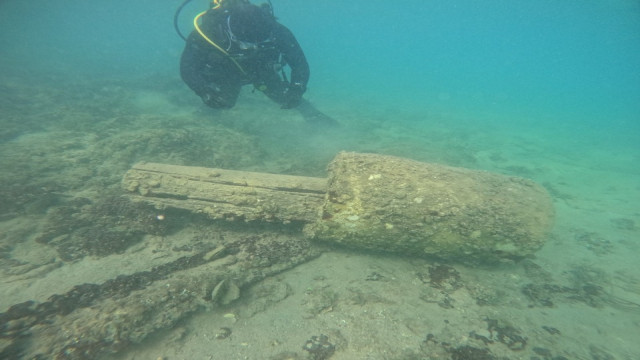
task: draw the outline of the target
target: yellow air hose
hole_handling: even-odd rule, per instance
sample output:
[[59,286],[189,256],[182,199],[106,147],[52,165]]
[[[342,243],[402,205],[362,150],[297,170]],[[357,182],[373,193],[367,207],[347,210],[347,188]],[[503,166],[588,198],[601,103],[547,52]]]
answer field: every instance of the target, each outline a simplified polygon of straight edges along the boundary
[[[194,19],[194,27],[199,34],[209,43],[221,52],[231,60],[241,72],[242,74],[246,75],[245,71],[237,61],[225,50],[214,42],[208,37],[204,33],[200,28],[198,24],[198,20],[208,11],[203,11],[197,15]],[[214,1],[218,5],[215,7],[220,7],[220,4]]]

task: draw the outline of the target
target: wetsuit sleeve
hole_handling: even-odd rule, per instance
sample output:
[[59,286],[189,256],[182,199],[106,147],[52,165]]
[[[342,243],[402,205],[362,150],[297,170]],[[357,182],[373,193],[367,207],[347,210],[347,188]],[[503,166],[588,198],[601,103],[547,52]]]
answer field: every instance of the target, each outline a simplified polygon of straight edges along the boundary
[[278,46],[291,70],[290,80],[292,85],[299,84],[302,86],[303,92],[306,88],[310,74],[309,66],[303,51],[292,32],[288,28],[278,23],[275,32]]

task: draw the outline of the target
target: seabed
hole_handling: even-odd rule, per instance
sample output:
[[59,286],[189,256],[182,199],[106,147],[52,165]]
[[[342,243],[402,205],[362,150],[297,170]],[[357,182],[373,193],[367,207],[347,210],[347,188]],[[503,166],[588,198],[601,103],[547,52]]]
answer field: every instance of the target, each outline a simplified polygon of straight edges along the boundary
[[[227,111],[206,110],[177,79],[145,79],[140,81],[51,79],[46,83],[8,76],[0,79],[3,124],[0,134],[0,294],[0,353],[4,358],[109,359],[540,359],[636,359],[640,357],[640,279],[637,262],[639,226],[637,169],[629,169],[634,160],[606,150],[563,151],[528,133],[513,134],[477,120],[432,112],[418,120],[409,112],[376,113],[365,105],[326,100],[316,105],[341,123],[338,127],[309,124],[296,111],[282,111],[259,95],[244,90],[237,107]],[[557,221],[544,247],[531,258],[484,266],[435,259],[359,251],[309,241],[302,236],[301,224],[218,220],[176,209],[159,209],[129,200],[121,186],[123,174],[138,161],[323,177],[327,163],[341,150],[373,152],[530,178],[543,185],[553,198]]]

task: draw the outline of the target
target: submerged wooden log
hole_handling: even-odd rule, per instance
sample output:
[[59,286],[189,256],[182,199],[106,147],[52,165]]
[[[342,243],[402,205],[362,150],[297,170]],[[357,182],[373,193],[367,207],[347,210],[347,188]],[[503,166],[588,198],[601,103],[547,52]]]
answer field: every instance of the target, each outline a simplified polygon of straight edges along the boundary
[[419,162],[396,157],[372,154],[340,153],[329,166],[328,195],[322,206],[322,216],[305,228],[306,235],[314,239],[336,242],[351,247],[420,255],[428,255],[459,261],[492,262],[504,259],[517,259],[532,254],[542,246],[553,223],[554,211],[550,197],[544,188],[530,180],[486,172]]
[[492,261],[521,258],[531,254],[542,246],[553,223],[553,207],[549,195],[540,185],[526,179],[485,172],[425,163],[390,156],[342,152],[330,163],[328,179],[144,163],[135,165],[124,177],[123,186],[131,192],[133,198],[151,203],[160,208],[174,207],[207,214],[214,218],[306,222],[304,233],[310,239],[340,243],[350,247],[420,255],[428,255],[457,260]]
[[317,213],[323,203],[326,191],[326,179],[320,178],[271,174],[196,167],[181,166],[152,163],[137,163],[125,174],[123,185],[134,197],[152,204],[159,208],[170,207],[183,209],[198,213],[204,213],[216,219],[266,220],[312,222],[317,218]]

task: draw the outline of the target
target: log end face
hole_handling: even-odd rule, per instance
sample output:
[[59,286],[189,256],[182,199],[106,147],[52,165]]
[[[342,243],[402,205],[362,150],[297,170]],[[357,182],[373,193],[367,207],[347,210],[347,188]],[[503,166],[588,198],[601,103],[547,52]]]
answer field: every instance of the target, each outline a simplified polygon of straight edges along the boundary
[[373,154],[340,153],[330,165],[328,192],[320,218],[305,228],[305,235],[313,239],[341,244],[348,247],[439,258],[464,262],[484,263],[518,259],[530,256],[542,247],[553,224],[554,213],[551,199],[544,188],[528,180],[483,172],[422,163],[410,160]]

